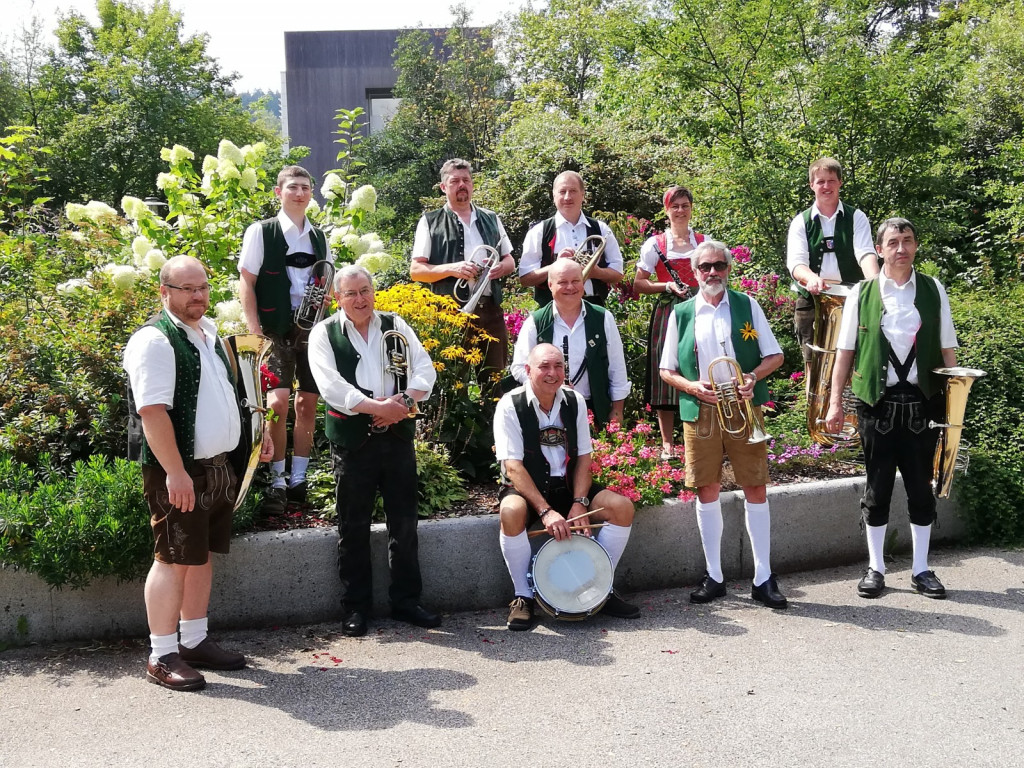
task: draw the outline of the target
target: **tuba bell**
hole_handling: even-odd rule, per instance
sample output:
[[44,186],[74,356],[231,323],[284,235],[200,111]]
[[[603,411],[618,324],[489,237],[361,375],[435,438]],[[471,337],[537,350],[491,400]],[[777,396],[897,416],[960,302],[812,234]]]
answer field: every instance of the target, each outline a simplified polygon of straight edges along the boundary
[[[488,276],[491,270],[500,263],[501,257],[498,251],[494,248],[483,243],[471,253],[468,261],[480,270],[478,277],[473,281],[462,278],[458,279],[453,288],[453,296],[462,306],[459,311],[464,314],[473,314],[489,282]],[[483,254],[484,261],[478,261],[478,254]]]
[[815,297],[815,319],[812,343],[808,345],[810,355],[806,368],[805,387],[807,403],[807,422],[809,435],[816,444],[827,446],[838,445],[842,447],[856,448],[859,443],[855,399],[849,386],[844,389],[843,396],[844,423],[838,434],[826,432],[823,427],[830,402],[831,382],[836,356],[836,350],[845,302],[854,287],[850,284],[833,284]]
[[946,409],[945,423],[929,422],[929,428],[941,429],[934,457],[932,487],[937,498],[949,498],[953,476],[956,470],[966,471],[968,460],[966,444],[961,445],[961,436],[968,395],[971,387],[976,380],[987,375],[985,371],[963,367],[946,367],[933,369],[933,373],[946,377],[945,387]]
[[324,317],[326,301],[332,288],[335,270],[331,262],[322,259],[313,264],[309,276],[301,304],[296,310],[294,316],[295,325],[304,330],[309,330]]
[[240,334],[226,337],[224,341],[234,360],[234,368],[236,372],[236,388],[242,413],[242,432],[239,445],[228,455],[238,481],[234,510],[238,509],[244,501],[258,464],[261,451],[266,410],[264,403],[261,376],[261,369],[274,344],[267,337],[256,334]]
[[[738,382],[743,380],[743,370],[736,359],[726,356],[721,356],[711,361],[708,367],[708,376],[717,397],[717,412],[722,431],[734,437],[747,437],[747,444],[755,444],[765,442],[772,437],[764,431],[763,424],[753,409],[751,402],[740,395]],[[723,378],[715,375],[715,368],[723,366],[727,369],[727,375]]]

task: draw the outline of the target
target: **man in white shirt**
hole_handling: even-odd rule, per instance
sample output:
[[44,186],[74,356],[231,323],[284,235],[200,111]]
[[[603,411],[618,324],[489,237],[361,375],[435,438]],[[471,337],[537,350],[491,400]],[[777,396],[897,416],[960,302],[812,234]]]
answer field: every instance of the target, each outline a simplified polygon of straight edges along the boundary
[[[249,332],[268,336],[275,343],[266,366],[279,381],[267,394],[267,406],[276,417],[270,420],[276,455],[271,466],[272,486],[265,495],[263,511],[268,514],[282,513],[288,500],[303,504],[306,499],[306,471],[313,442],[318,396],[315,382],[309,370],[306,347],[308,332],[293,324],[294,312],[301,304],[314,264],[320,260],[334,261],[323,232],[312,225],[305,214],[312,194],[312,176],[301,166],[287,166],[280,171],[274,191],[282,206],[276,217],[250,225],[245,232],[239,260],[240,285],[239,295]],[[287,423],[292,390],[296,380],[298,384],[295,398],[294,441],[290,475],[286,481]]]
[[604,252],[585,284],[584,297],[592,303],[604,305],[610,287],[620,283],[624,274],[623,258],[615,236],[605,223],[584,215],[582,209],[585,198],[585,185],[581,175],[574,171],[565,171],[556,177],[553,186],[553,197],[557,212],[554,216],[533,226],[525,237],[519,269],[520,282],[525,287],[534,287],[536,302],[542,307],[551,301],[551,294],[547,288],[548,272],[557,259],[571,258],[589,236],[605,237]]
[[[726,594],[720,554],[723,525],[720,498],[722,461],[727,455],[745,498],[746,525],[756,568],[751,589],[752,598],[771,608],[788,607],[770,565],[770,511],[766,495],[768,472],[765,440],[754,441],[754,426],[763,424],[760,406],[769,399],[764,379],[783,363],[783,354],[758,303],[747,295],[727,289],[733,256],[724,243],[707,239],[694,250],[691,260],[701,290],[695,297],[676,306],[666,328],[666,336],[660,366],[662,379],[680,391],[680,414],[684,427],[686,484],[697,489],[696,509],[707,570],[701,585],[689,596],[692,603],[707,603]],[[748,418],[730,420],[727,431],[722,428],[718,411],[719,398],[711,378],[718,384],[734,382],[739,397],[752,403],[753,425]],[[722,356],[735,360],[743,375],[737,381],[734,369],[715,361]],[[742,402],[733,402],[729,409],[747,414]]]
[[945,598],[946,590],[928,565],[931,526],[935,519],[936,507],[931,485],[938,430],[928,426],[929,421],[944,422],[945,409],[943,380],[932,369],[955,366],[957,341],[947,296],[940,282],[915,271],[913,265],[918,246],[915,229],[907,219],[891,218],[880,224],[875,242],[883,263],[882,273],[857,285],[846,301],[839,335],[826,428],[837,432],[843,421],[842,392],[852,376],[852,390],[859,400],[857,408],[858,426],[865,457],[867,483],[861,504],[869,552],[869,569],[858,584],[858,595],[870,599],[881,595],[885,587],[883,550],[896,471],[900,470],[907,494],[913,549],[911,586],[929,598]]
[[809,169],[809,183],[815,197],[815,203],[792,220],[787,237],[787,267],[794,280],[794,289],[799,294],[796,301],[794,328],[806,362],[809,354],[807,345],[813,342],[814,318],[814,302],[812,297],[828,287],[829,282],[855,283],[878,274],[878,263],[871,236],[870,224],[865,214],[858,209],[846,208],[840,200],[839,191],[842,185],[842,168],[838,161],[828,156],[813,162]]

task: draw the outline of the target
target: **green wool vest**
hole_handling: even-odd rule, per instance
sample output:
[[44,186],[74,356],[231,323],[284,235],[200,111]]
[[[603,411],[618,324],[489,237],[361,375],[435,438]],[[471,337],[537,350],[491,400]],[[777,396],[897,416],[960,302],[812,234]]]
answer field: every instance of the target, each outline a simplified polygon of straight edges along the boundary
[[[591,392],[591,398],[594,414],[595,425],[599,430],[607,421],[611,406],[611,398],[609,392],[609,361],[607,345],[608,341],[604,334],[605,308],[584,301],[585,308],[584,323],[584,330],[586,341],[585,357]],[[553,302],[533,312],[532,316],[537,330],[537,343],[553,343],[553,323],[555,306]],[[575,372],[566,371],[566,379],[569,380]]]
[[[551,475],[551,469],[541,449],[539,421],[535,409],[529,404],[525,389],[512,393],[512,399],[522,432],[524,451],[523,464],[535,485],[542,490],[547,487],[548,479]],[[578,400],[570,393],[565,393],[565,398],[560,407],[560,417],[566,432],[566,448],[569,461],[566,470],[566,484],[571,489],[576,466],[578,445],[576,423],[578,412]]]
[[[550,217],[542,222],[541,260],[540,264],[541,268],[551,265],[554,261],[556,256],[554,248],[557,237],[555,221],[555,217]],[[536,303],[543,308],[552,301],[552,296],[546,281],[534,288]],[[594,289],[594,295],[602,299],[606,298],[609,291],[607,283],[595,279],[591,282]],[[587,237],[602,235],[599,222],[595,219],[585,216],[587,224]],[[606,268],[608,264],[607,256],[603,254],[597,265]]]
[[[453,263],[466,259],[464,226],[456,213],[446,206],[440,209],[424,214],[427,223],[431,243],[429,263],[433,265]],[[485,245],[498,249],[500,241],[500,234],[497,215],[492,211],[473,205],[476,215],[475,224]],[[428,285],[437,294],[452,296],[457,278],[448,277]],[[491,288],[494,302],[500,306],[502,299],[502,289],[503,279],[493,281]]]
[[[275,217],[261,222],[264,252],[264,257],[255,285],[255,293],[261,326],[264,332],[284,336],[292,328],[293,318],[290,296],[290,281],[286,268],[287,243],[279,220]],[[328,252],[326,238],[322,230],[312,227],[310,238],[317,260],[326,260]]]
[[[744,373],[753,371],[762,361],[757,338],[743,339],[742,328],[747,324],[753,325],[750,299],[746,294],[728,289],[729,303],[732,330],[731,337],[737,361]],[[678,352],[680,374],[691,381],[699,381],[699,369],[696,351],[694,323],[696,296],[675,307],[674,311],[679,337]],[[679,396],[680,417],[682,421],[692,422],[698,419],[700,404],[696,397],[680,391]],[[769,395],[766,380],[760,380],[754,387],[753,405],[761,405],[769,400]]]
[[[168,338],[173,350],[175,359],[175,378],[174,401],[167,412],[172,424],[177,447],[186,469],[192,465],[194,460],[195,427],[199,385],[201,374],[201,359],[199,350],[190,342],[185,331],[174,323],[164,311],[149,320],[145,325],[155,327]],[[129,458],[138,458],[144,465],[157,467],[159,463],[148,446],[129,383],[128,393],[129,403]],[[218,336],[215,348],[224,365],[230,382],[234,388],[236,382],[233,368]]]
[[[330,441],[345,449],[356,449],[365,443],[369,436],[373,418],[368,414],[356,414],[350,415],[339,412],[328,404],[326,411],[325,432]],[[325,321],[328,337],[335,355],[335,362],[338,370],[342,377],[368,397],[375,397],[371,391],[360,386],[356,378],[356,368],[361,357],[348,339],[340,313]],[[415,437],[415,420],[407,419],[393,425],[390,429],[399,436],[410,441]],[[379,312],[382,333],[394,330],[394,314]]]
[[[886,388],[890,344],[882,330],[881,324],[884,308],[880,294],[879,281],[876,277],[861,283],[858,306],[858,330],[851,386],[855,395],[869,405],[874,405],[880,400]],[[941,302],[938,287],[934,279],[916,272],[916,290],[914,304],[921,317],[921,326],[916,335],[918,385],[925,397],[929,398],[942,391],[942,380],[932,370],[943,365],[940,335],[941,320],[940,315]]]
[[[837,215],[833,238],[826,238],[823,234],[819,216],[811,216],[811,208],[806,209],[802,214],[809,251],[809,266],[814,273],[820,274],[824,253],[829,252],[835,253],[842,281],[848,283],[857,283],[864,277],[856,258],[853,245],[853,211],[845,209]],[[805,297],[811,296],[806,290],[798,286],[798,292]]]

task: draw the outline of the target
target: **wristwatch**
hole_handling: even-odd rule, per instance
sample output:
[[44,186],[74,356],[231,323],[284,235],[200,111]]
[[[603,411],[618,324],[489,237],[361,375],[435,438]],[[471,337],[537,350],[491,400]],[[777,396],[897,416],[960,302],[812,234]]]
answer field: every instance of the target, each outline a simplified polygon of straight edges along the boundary
[[401,392],[401,397],[402,401],[407,408],[411,410],[415,405],[415,400],[409,395],[405,392]]
[[541,519],[542,520],[545,515],[549,512],[555,511],[550,507],[548,507],[546,508],[540,512],[539,519]]
[[589,507],[591,501],[586,497],[578,497],[573,499],[573,502],[580,504],[585,507]]

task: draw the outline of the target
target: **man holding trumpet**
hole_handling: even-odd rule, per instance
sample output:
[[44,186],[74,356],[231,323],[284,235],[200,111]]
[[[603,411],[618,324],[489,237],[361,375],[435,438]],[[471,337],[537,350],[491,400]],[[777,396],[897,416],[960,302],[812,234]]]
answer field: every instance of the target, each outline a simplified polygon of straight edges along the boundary
[[[478,279],[486,279],[488,283],[473,312],[478,318],[478,326],[498,341],[487,342],[481,374],[504,370],[507,365],[508,334],[501,305],[503,279],[516,269],[511,244],[496,213],[472,204],[473,185],[471,164],[465,160],[454,158],[445,162],[441,169],[440,188],[448,201],[441,209],[425,213],[417,223],[409,277],[415,281],[427,283],[435,293],[453,296],[458,280],[474,287]],[[491,265],[487,275],[480,274],[487,263],[486,251],[481,245],[496,249],[499,261]]]
[[[746,526],[754,559],[755,572],[751,592],[754,599],[771,608],[784,608],[788,606],[770,566],[770,513],[766,495],[768,472],[765,438],[761,429],[761,405],[769,399],[764,379],[780,366],[784,357],[761,308],[753,298],[727,288],[733,257],[724,243],[707,239],[694,250],[690,259],[701,290],[695,297],[677,306],[668,324],[660,368],[662,379],[680,392],[680,416],[684,426],[686,484],[697,488],[697,516],[707,570],[701,585],[689,596],[692,603],[707,603],[727,594],[721,563],[722,512],[719,498],[723,457],[728,456],[745,497]],[[745,413],[745,422],[737,429],[732,422],[723,424],[727,412]],[[721,358],[731,358],[722,371]]]

